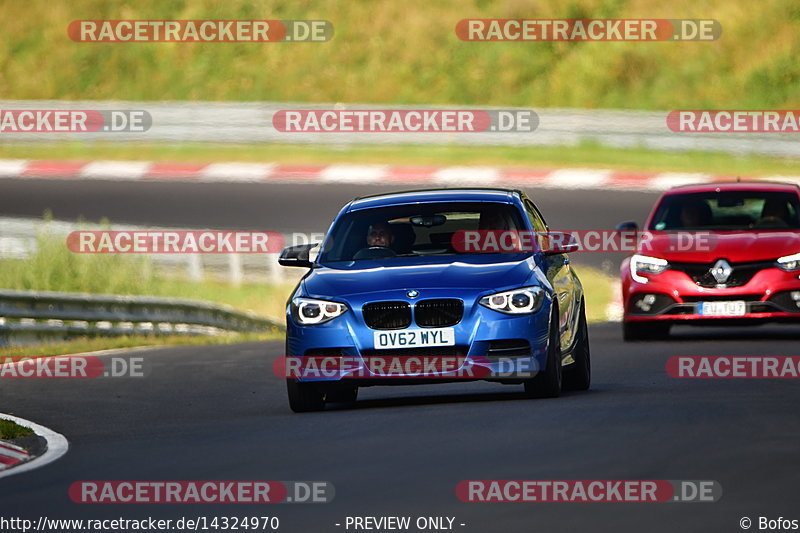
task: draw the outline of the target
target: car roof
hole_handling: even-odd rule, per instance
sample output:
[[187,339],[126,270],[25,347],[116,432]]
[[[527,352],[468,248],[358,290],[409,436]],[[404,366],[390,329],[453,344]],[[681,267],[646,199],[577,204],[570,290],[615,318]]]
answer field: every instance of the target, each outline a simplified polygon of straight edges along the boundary
[[519,190],[496,188],[453,188],[441,189],[424,189],[403,191],[360,197],[351,202],[348,211],[415,203],[462,202],[485,202],[512,203],[513,196],[522,194]]
[[716,182],[684,185],[673,188],[665,192],[664,195],[674,195],[698,193],[729,191],[746,191],[785,192],[796,193],[800,192],[800,188],[797,183],[762,181],[733,181],[729,182]]

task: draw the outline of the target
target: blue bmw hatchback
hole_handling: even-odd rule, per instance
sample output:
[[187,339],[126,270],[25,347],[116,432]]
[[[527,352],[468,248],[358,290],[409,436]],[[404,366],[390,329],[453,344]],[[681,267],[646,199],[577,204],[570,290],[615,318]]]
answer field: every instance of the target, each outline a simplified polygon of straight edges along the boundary
[[555,244],[509,249],[487,247],[466,250],[457,240],[468,232],[482,236],[493,232],[540,235],[549,231],[541,212],[522,191],[498,189],[444,189],[400,192],[354,199],[339,211],[314,261],[309,256],[316,244],[287,247],[280,256],[280,265],[309,268],[287,303],[286,356],[294,371],[286,374],[290,408],[296,412],[322,410],[326,403],[356,401],[359,387],[480,379],[520,385],[530,397],[557,397],[562,389],[581,390],[589,389],[591,368],[583,289],[566,255],[578,247],[568,237]]

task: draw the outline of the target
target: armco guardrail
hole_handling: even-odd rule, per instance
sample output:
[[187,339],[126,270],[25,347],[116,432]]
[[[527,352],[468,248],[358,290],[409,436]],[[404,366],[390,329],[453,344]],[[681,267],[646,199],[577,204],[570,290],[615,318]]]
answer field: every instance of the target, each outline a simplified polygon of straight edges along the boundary
[[136,296],[100,295],[72,293],[8,290],[0,290],[0,345],[9,343],[10,339],[82,336],[115,336],[137,334],[162,335],[216,335],[228,332],[252,332],[265,331],[282,326],[275,321],[237,311],[232,308],[195,300]]
[[[667,128],[666,119],[669,111],[650,111],[583,109],[534,108],[540,123],[534,132],[521,133],[495,132],[467,133],[314,133],[282,132],[273,127],[273,115],[280,110],[293,109],[410,109],[411,106],[362,105],[358,104],[310,104],[270,102],[176,102],[21,100],[0,100],[0,109],[91,110],[146,110],[152,117],[152,126],[145,132],[46,133],[20,132],[3,132],[2,141],[27,142],[65,140],[102,140],[106,142],[202,142],[225,143],[306,143],[335,145],[376,144],[523,146],[571,146],[586,142],[621,148],[646,148],[674,151],[698,150],[794,157],[800,156],[800,146],[794,133],[674,133]],[[474,110],[479,108],[463,106],[413,106],[414,109]]]
[[[164,273],[197,282],[207,277],[226,280],[234,286],[247,282],[289,283],[297,281],[303,273],[300,269],[280,267],[277,260],[279,253],[255,254],[152,254],[148,256],[153,265]],[[24,259],[35,253],[38,245],[36,237],[43,235],[65,241],[68,234],[77,230],[143,231],[182,231],[188,228],[151,227],[117,224],[104,225],[87,223],[80,224],[54,220],[44,221],[40,219],[0,217],[0,259]],[[294,238],[298,235],[308,235],[320,240],[324,233],[298,234],[288,234],[284,235],[286,246],[307,243],[307,239],[295,242]]]

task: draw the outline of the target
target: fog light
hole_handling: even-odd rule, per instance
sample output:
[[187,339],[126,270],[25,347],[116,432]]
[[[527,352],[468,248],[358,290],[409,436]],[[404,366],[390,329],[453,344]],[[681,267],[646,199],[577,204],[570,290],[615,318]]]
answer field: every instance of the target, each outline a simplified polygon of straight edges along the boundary
[[649,312],[656,300],[656,295],[648,294],[636,301],[635,306],[639,308],[645,312]]
[[798,308],[800,308],[800,291],[791,291],[790,294],[791,299],[793,300]]

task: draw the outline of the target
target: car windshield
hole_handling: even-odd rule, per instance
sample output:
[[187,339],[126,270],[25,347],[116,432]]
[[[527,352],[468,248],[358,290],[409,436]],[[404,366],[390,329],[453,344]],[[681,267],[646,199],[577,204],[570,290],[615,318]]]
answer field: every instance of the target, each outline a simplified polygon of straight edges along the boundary
[[354,211],[340,218],[325,240],[324,249],[317,260],[321,263],[348,261],[364,261],[400,257],[458,254],[452,243],[455,232],[466,230],[505,230],[520,231],[525,229],[516,208],[509,204],[486,202],[449,202],[451,203],[412,204]]
[[659,206],[650,226],[649,230],[692,230],[739,231],[773,229],[800,229],[798,196],[794,193],[762,191],[726,191],[716,192],[670,195],[666,196]]

